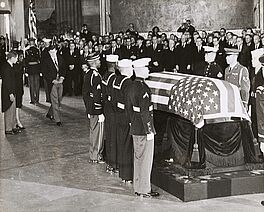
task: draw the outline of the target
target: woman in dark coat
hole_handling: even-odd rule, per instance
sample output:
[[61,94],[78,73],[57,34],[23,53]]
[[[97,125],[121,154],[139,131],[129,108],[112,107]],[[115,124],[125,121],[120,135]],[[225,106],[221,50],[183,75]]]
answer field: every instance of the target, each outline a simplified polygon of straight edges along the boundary
[[24,61],[24,57],[23,52],[24,51],[20,50],[18,52],[17,50],[18,58],[18,62],[14,65],[15,71],[15,82],[16,88],[15,86],[16,100],[16,119],[17,125],[16,127],[20,129],[25,129],[25,127],[21,124],[20,117],[20,112],[22,107],[22,103],[24,92],[23,84],[24,68],[25,68]]

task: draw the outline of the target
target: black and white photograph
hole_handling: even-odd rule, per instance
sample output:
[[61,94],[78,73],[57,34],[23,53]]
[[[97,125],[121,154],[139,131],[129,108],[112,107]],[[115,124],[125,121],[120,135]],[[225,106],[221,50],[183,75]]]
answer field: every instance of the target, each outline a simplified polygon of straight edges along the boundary
[[48,0],[0,0],[0,212],[224,212],[264,212],[264,0]]

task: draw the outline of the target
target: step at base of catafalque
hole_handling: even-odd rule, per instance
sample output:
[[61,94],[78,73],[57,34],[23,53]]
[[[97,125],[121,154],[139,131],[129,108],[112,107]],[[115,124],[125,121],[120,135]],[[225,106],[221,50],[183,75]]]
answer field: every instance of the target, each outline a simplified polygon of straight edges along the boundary
[[152,183],[185,202],[194,201],[213,198],[224,197],[247,194],[264,193],[264,172],[263,165],[257,166],[262,169],[248,170],[234,169],[235,171],[230,170],[230,167],[226,172],[222,169],[223,172],[218,173],[214,173],[210,175],[199,176],[187,175],[183,175],[176,171],[175,167],[171,164],[167,165],[163,163],[164,164],[154,164],[152,172]]

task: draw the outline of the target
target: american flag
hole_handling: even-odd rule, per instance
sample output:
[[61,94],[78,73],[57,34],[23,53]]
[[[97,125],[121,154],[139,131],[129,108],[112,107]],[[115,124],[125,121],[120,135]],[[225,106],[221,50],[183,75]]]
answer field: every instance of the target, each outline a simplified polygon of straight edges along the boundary
[[29,34],[30,32],[29,36],[33,38],[37,38],[37,21],[36,17],[35,4],[35,0],[30,0],[29,11]]
[[209,119],[216,119],[238,117],[250,120],[245,108],[243,106],[238,87],[227,82],[221,80],[203,77],[187,75],[175,73],[163,72],[165,73],[152,73],[146,82],[150,88],[152,93],[152,101],[156,110],[159,110],[176,114],[191,121],[198,129],[204,126],[204,120]]

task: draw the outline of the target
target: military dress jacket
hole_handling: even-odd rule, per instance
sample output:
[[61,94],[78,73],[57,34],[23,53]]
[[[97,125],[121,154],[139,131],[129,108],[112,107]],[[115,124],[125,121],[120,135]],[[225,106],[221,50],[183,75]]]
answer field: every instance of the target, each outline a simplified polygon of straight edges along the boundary
[[39,74],[41,71],[40,63],[41,57],[40,51],[37,47],[33,46],[30,47],[30,48],[26,50],[25,55],[25,60],[26,72],[29,74]]
[[101,76],[98,72],[98,70],[94,68],[90,68],[85,74],[84,76],[83,89],[83,99],[85,104],[86,110],[87,115],[99,115],[103,113],[103,107],[102,88],[102,80]]
[[232,84],[237,86],[239,88],[240,92],[241,98],[243,102],[244,103],[248,104],[250,93],[249,94],[250,88],[250,83],[249,74],[247,68],[243,66],[239,63],[237,63],[231,70],[230,66],[226,68],[225,73],[225,80]]
[[130,85],[127,90],[128,91],[127,96],[127,100],[126,105],[130,120],[131,125],[130,130],[130,135],[145,136],[151,133],[156,133],[155,131],[153,119],[153,105],[151,101],[151,93],[150,89],[144,81],[143,79],[137,78]]

